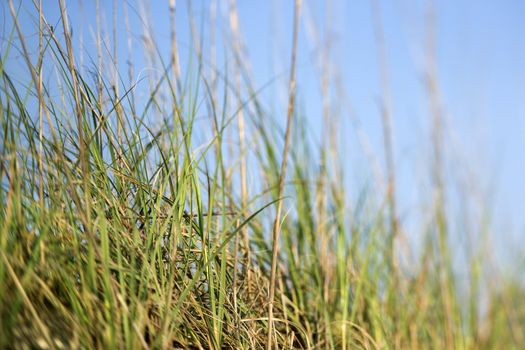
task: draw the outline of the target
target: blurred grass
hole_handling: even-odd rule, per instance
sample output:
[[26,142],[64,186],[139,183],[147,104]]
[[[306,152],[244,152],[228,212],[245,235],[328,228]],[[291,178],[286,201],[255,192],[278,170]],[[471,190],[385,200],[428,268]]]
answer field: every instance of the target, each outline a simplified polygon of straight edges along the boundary
[[[273,207],[280,202],[284,207],[284,215],[276,214],[280,225],[276,266],[271,337],[278,348],[397,348],[520,349],[525,347],[525,291],[518,280],[498,276],[498,289],[491,286],[492,277],[482,278],[487,263],[481,250],[469,257],[467,292],[459,286],[450,255],[462,253],[449,247],[447,227],[451,224],[438,195],[428,229],[422,232],[427,242],[410,274],[398,266],[393,249],[399,229],[391,190],[379,205],[369,205],[366,190],[353,206],[342,180],[344,166],[327,141],[317,148],[309,141],[300,112],[292,104],[291,145],[283,194],[279,188],[284,135],[276,127],[275,117],[266,111],[236,44],[231,48],[237,70],[221,72],[216,82],[204,73],[206,62],[199,52],[190,67],[179,67],[177,45],[172,45],[171,59],[166,64],[157,48],[149,48],[161,72],[145,94],[145,84],[124,83],[126,73],[133,82],[133,66],[106,76],[99,64],[94,74],[81,74],[74,60],[69,25],[63,21],[62,30],[50,28],[40,6],[34,4],[39,42],[35,59],[17,20],[17,8],[8,1],[13,19],[0,64],[0,348],[262,348],[267,345],[269,291],[271,283]],[[446,185],[439,176],[440,140],[436,129],[434,174],[439,192]],[[18,64],[28,70],[26,79],[9,71],[5,63],[20,51]],[[312,154],[323,154],[325,165],[319,170]],[[198,114],[209,114],[209,124],[197,122]],[[254,178],[246,187],[246,161]],[[429,94],[433,93],[436,77],[429,76]],[[44,65],[54,74],[44,77]],[[230,20],[237,20],[233,4]],[[60,0],[63,19],[67,14]]]

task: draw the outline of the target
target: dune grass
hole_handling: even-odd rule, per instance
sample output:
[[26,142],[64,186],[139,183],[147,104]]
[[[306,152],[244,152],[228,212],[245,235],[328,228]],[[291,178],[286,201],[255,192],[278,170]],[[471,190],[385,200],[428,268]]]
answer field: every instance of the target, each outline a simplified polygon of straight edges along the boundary
[[[451,255],[463,253],[450,247],[447,231],[452,219],[447,217],[440,194],[446,184],[440,175],[439,111],[434,112],[435,137],[433,144],[436,161],[429,173],[434,175],[437,192],[429,225],[421,234],[427,242],[410,271],[403,269],[396,257],[395,242],[401,230],[395,207],[393,164],[388,171],[387,192],[383,195],[365,192],[354,201],[343,184],[344,161],[327,141],[316,147],[310,142],[295,100],[294,50],[290,51],[291,67],[287,133],[276,127],[285,117],[268,112],[251,77],[238,44],[230,47],[235,69],[206,73],[210,61],[202,56],[196,32],[193,62],[181,68],[174,30],[168,61],[155,46],[148,46],[160,73],[147,83],[135,80],[132,62],[118,69],[113,51],[114,74],[104,74],[100,32],[97,32],[99,50],[91,71],[83,74],[74,52],[64,1],[59,1],[62,17],[61,28],[49,26],[39,3],[32,3],[38,40],[24,37],[16,5],[8,1],[12,24],[3,43],[0,69],[0,348],[186,348],[423,349],[519,349],[525,347],[525,294],[519,280],[502,278],[486,275],[487,262],[481,249],[469,256],[467,288],[459,286]],[[385,151],[392,164],[389,116],[385,114]],[[239,40],[234,1],[230,2],[231,37]],[[436,76],[428,75],[430,100],[435,92]],[[173,29],[176,21],[175,0],[169,6]],[[322,154],[324,165],[320,170],[312,154]],[[17,71],[7,68],[11,57],[17,57]],[[380,197],[379,204],[368,198]]]

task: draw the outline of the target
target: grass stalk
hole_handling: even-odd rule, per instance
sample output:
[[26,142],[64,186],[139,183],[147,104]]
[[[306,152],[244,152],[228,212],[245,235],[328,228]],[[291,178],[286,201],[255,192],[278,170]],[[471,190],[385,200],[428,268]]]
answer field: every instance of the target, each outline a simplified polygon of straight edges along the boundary
[[274,321],[273,317],[273,313],[277,264],[279,249],[279,238],[281,222],[281,215],[284,190],[288,152],[291,136],[292,120],[294,112],[296,83],[295,76],[296,56],[297,46],[298,28],[301,0],[296,0],[294,8],[293,33],[292,46],[291,62],[289,86],[289,98],[288,102],[284,148],[282,154],[282,160],[279,177],[278,198],[275,221],[274,221],[272,233],[272,247],[271,270],[269,285],[268,306],[268,328],[267,349],[271,350],[273,343],[273,326]]

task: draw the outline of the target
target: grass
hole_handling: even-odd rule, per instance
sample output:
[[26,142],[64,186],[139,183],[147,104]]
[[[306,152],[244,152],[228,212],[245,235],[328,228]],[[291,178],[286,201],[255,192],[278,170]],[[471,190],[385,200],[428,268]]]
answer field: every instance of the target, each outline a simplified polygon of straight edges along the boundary
[[[100,18],[97,18],[97,59],[92,72],[84,73],[77,62],[64,2],[59,1],[62,18],[60,29],[50,27],[38,2],[28,5],[34,15],[38,44],[23,35],[17,6],[9,1],[11,20],[0,63],[0,348],[302,348],[353,349],[398,348],[519,349],[525,347],[525,292],[519,280],[488,271],[490,265],[483,248],[468,255],[467,277],[459,277],[452,264],[453,254],[464,254],[450,245],[450,226],[455,224],[445,210],[440,119],[437,76],[430,70],[427,81],[432,113],[434,162],[430,171],[436,191],[428,226],[421,230],[426,242],[413,269],[403,269],[395,243],[402,232],[396,205],[386,62],[382,64],[384,92],[383,128],[388,178],[386,194],[365,192],[354,202],[343,182],[344,164],[334,145],[326,141],[319,148],[308,141],[308,130],[301,126],[302,113],[295,100],[295,64],[300,1],[296,1],[286,133],[277,132],[275,116],[268,112],[244,61],[235,1],[228,3],[234,69],[205,73],[210,61],[202,55],[200,36],[191,20],[195,51],[187,66],[181,67],[175,30],[170,35],[172,41],[168,63],[155,45],[145,46],[159,73],[146,84],[136,80],[133,63],[119,70],[113,50],[113,74],[104,74]],[[174,0],[169,5],[171,25],[175,28],[176,5]],[[327,141],[335,128],[326,116]],[[16,57],[17,70],[7,69],[11,58]],[[312,154],[320,154],[323,166],[319,169]],[[376,25],[377,37],[382,39],[381,26]],[[481,231],[489,229],[487,223],[480,223]],[[206,123],[198,121],[206,113]]]

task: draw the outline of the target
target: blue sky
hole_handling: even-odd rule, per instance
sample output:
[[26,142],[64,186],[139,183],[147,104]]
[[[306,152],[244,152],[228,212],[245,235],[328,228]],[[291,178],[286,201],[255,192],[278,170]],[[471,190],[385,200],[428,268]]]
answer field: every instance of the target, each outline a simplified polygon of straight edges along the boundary
[[[454,179],[456,193],[471,187],[479,191],[478,204],[487,204],[493,214],[497,235],[491,238],[503,255],[506,246],[524,244],[525,220],[522,201],[525,196],[525,56],[525,2],[516,0],[486,1],[462,0],[436,0],[434,4],[436,20],[436,60],[441,104],[445,119],[445,138],[447,157],[447,175]],[[356,195],[369,176],[368,166],[356,138],[349,111],[349,105],[358,119],[379,163],[383,164],[381,127],[378,103],[381,96],[377,43],[374,37],[374,19],[370,0],[334,1],[304,0],[300,31],[297,72],[298,80],[298,101],[310,124],[314,142],[319,142],[320,122],[322,118],[319,76],[315,63],[315,48],[307,32],[308,23],[314,23],[321,37],[326,30],[331,43],[330,59],[333,66],[333,79],[339,79],[346,93],[344,99],[334,97],[332,103],[341,120],[342,152],[341,156],[347,165],[350,192]],[[430,118],[427,95],[423,78],[426,67],[427,1],[395,0],[378,0],[384,34],[391,99],[400,211],[408,228],[419,223],[410,222],[411,211],[423,209],[429,198]],[[266,1],[238,0],[241,31],[257,83],[260,87],[275,77],[280,76],[263,94],[270,110],[283,114],[290,53],[293,1],[271,0]],[[83,33],[86,50],[96,59],[94,47],[95,16],[94,1],[68,1],[68,10],[76,39]],[[169,56],[169,30],[168,1],[150,1],[149,7],[157,43],[167,61]],[[182,56],[190,47],[187,1],[178,0],[178,31]],[[197,27],[204,23],[205,32],[204,39],[209,40],[207,25],[209,1],[191,1]],[[131,9],[130,13],[137,63],[145,65],[139,40],[142,30],[138,14]],[[118,34],[120,63],[125,66],[126,54],[123,5],[119,0],[117,16],[121,29]],[[226,1],[219,1],[217,42],[220,47],[228,27],[224,19]],[[59,21],[59,11],[55,1],[44,1],[44,11],[49,21]],[[105,27],[111,38],[112,1],[100,1],[106,22]],[[21,6],[21,19],[24,29],[31,33],[30,1]],[[7,36],[10,20],[6,3],[1,5],[2,36]],[[460,199],[452,199],[452,212],[459,206]],[[131,1],[131,6],[140,11],[139,1]],[[223,52],[219,49],[218,61],[221,65]]]

